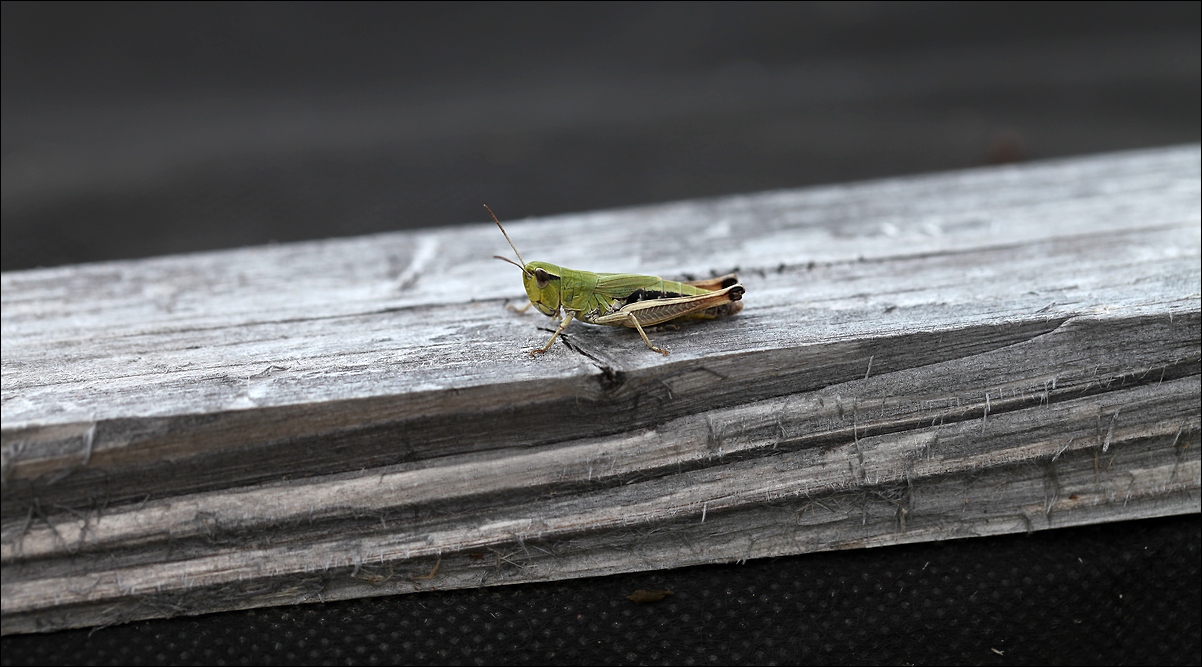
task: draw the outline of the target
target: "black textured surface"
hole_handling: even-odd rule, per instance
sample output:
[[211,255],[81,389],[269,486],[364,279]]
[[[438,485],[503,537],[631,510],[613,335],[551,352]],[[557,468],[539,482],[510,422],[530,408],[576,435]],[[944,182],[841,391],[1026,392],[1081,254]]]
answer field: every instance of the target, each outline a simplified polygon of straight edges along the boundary
[[[1,269],[25,268],[487,220],[479,204],[487,201],[504,219],[1196,141],[1202,138],[1200,4],[964,3],[867,4],[525,5],[64,4],[4,2],[3,12]],[[755,663],[1200,664],[1200,523],[1197,515],[1034,534],[815,555],[597,579],[227,613],[1,640],[3,664],[515,663],[696,664]],[[676,595],[643,607],[624,599],[634,589],[663,587]]]
[[[389,664],[801,664],[1198,664],[1202,649],[1202,523],[1195,515],[1021,535],[821,554],[566,582],[412,595],[134,623],[121,627],[4,638],[3,664]],[[638,588],[667,588],[675,594],[657,603],[635,604],[624,597]]]

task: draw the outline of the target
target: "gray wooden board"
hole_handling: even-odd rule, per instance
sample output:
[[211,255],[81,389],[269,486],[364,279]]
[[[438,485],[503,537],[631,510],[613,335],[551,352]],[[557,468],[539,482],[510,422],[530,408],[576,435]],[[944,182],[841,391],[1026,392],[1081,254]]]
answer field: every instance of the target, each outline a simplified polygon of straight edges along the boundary
[[737,268],[748,293],[739,317],[649,333],[671,356],[653,354],[632,331],[574,324],[550,353],[534,359],[523,353],[550,337],[549,319],[504,311],[504,302],[523,303],[518,270],[489,256],[512,253],[492,224],[3,274],[3,633],[24,632],[271,604],[570,577],[1199,511],[1202,154],[1197,145],[1078,159],[548,218],[506,224],[522,255],[580,269],[702,276]]

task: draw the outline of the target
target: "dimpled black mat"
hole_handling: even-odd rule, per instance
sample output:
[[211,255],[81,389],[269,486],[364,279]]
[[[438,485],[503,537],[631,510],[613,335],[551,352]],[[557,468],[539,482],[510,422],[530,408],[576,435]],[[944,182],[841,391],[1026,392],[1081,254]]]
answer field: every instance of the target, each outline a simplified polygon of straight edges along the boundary
[[[3,638],[3,662],[7,665],[64,664],[112,665],[169,664],[668,664],[1197,664],[1202,646],[1202,522],[1193,515],[1017,535],[820,554],[573,581],[400,596],[142,622],[116,627]],[[636,589],[665,589],[673,592],[657,603],[636,604],[625,598]]]

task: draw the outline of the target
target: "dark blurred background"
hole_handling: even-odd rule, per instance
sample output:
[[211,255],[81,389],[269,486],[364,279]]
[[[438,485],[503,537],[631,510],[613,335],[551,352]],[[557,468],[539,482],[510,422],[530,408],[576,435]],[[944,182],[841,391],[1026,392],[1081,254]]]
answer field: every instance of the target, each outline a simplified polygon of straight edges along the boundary
[[207,4],[3,3],[2,270],[481,221],[485,200],[505,219],[586,210],[1196,141],[1200,140],[1199,4],[893,3],[719,4]]
[[[1200,4],[840,3],[744,4],[136,4],[2,3],[2,268],[8,270],[487,220],[479,204],[488,201],[504,219],[1200,141]],[[1037,534],[812,556],[579,581],[241,612],[3,640],[3,663],[591,662],[616,663],[1199,663],[1202,659],[1202,533],[1197,515]],[[678,593],[663,603],[638,608],[622,597],[633,589],[664,586]]]

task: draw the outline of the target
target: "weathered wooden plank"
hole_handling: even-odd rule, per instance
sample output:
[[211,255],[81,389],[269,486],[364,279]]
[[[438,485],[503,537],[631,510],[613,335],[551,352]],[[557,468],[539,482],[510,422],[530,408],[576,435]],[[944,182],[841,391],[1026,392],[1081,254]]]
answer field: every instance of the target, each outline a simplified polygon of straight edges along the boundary
[[651,334],[673,351],[667,359],[648,352],[632,332],[575,325],[550,354],[533,360],[521,352],[546,340],[546,318],[507,314],[500,304],[521,297],[515,268],[487,258],[508,248],[489,225],[3,274],[3,632],[19,632],[258,605],[577,576],[820,550],[1025,530],[1199,510],[1200,219],[1202,171],[1198,146],[512,223],[509,231],[525,256],[590,269],[702,274],[739,267],[749,294],[738,318]]

